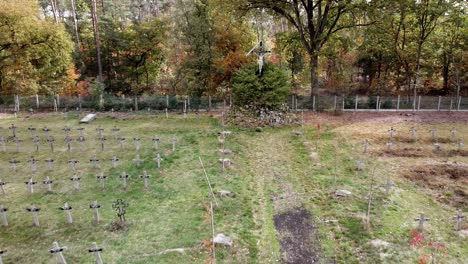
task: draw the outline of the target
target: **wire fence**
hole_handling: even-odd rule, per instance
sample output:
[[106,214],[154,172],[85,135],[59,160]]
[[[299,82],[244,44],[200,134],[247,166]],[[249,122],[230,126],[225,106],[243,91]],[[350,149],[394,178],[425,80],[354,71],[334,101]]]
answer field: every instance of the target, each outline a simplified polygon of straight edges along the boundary
[[[119,111],[123,112],[134,111],[178,111],[182,112],[205,111],[221,111],[225,105],[232,105],[232,100],[229,96],[226,100],[220,97],[204,96],[199,97],[172,95],[134,96],[119,96],[105,95],[96,97],[90,96],[66,96],[50,95],[16,96],[0,96],[0,113],[10,113],[22,111],[47,112],[56,111]],[[468,98],[443,96],[419,96],[415,97],[399,96],[332,96],[299,96],[291,95],[287,102],[289,109],[296,111],[302,110],[322,112],[327,111],[468,111]]]

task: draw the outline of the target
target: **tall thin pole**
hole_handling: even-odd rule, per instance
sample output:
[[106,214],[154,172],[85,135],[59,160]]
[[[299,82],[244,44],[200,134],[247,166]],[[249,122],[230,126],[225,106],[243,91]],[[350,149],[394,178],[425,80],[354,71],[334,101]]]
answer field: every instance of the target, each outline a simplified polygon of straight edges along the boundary
[[98,68],[98,81],[101,82],[103,81],[102,71],[101,54],[100,45],[100,41],[98,27],[97,9],[96,4],[96,0],[92,0],[92,16],[93,26],[95,41],[97,58]]

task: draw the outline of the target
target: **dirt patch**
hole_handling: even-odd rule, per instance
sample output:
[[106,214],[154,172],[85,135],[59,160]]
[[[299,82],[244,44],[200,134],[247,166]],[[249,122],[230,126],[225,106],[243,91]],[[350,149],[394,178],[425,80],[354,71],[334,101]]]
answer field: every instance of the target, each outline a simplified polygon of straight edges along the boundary
[[408,179],[434,191],[435,198],[440,202],[452,205],[458,207],[466,207],[468,204],[468,166],[449,164],[441,164],[439,165],[434,165],[418,166],[411,169],[403,175]]
[[282,251],[286,256],[283,263],[294,264],[318,263],[320,258],[318,253],[320,252],[318,243],[315,243],[316,237],[315,227],[313,224],[311,215],[305,208],[295,208],[277,215],[274,218],[274,223],[276,228],[280,234],[280,242]]
[[430,156],[429,152],[428,152],[421,148],[400,148],[389,151],[385,150],[378,153],[378,156],[382,154],[386,156],[403,157],[425,157]]

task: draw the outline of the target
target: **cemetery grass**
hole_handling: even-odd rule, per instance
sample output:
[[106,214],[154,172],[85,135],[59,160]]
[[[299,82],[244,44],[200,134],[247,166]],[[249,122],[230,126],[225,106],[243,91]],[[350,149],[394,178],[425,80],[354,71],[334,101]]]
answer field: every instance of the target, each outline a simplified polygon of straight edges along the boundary
[[[32,155],[41,161],[51,156],[48,150],[35,155],[31,142],[27,151],[15,155],[12,143],[6,157],[1,153],[0,174],[6,176],[8,195],[1,200],[9,209],[10,227],[0,229],[0,249],[9,249],[8,258],[16,263],[54,263],[54,258],[47,252],[54,240],[69,248],[64,253],[69,262],[92,263],[93,257],[85,251],[95,242],[104,247],[103,258],[106,263],[204,263],[210,258],[209,243],[211,228],[207,208],[210,202],[209,191],[197,157],[202,156],[215,191],[223,189],[233,191],[236,198],[217,198],[220,205],[215,211],[215,233],[224,233],[235,240],[232,248],[217,247],[216,256],[219,263],[290,263],[303,257],[320,259],[320,263],[329,263],[334,259],[339,263],[416,263],[423,257],[431,254],[431,246],[410,247],[411,232],[417,226],[413,220],[423,211],[431,220],[426,225],[426,242],[439,240],[447,250],[435,253],[443,263],[462,263],[468,256],[467,242],[454,231],[451,220],[455,213],[453,204],[437,201],[434,191],[405,177],[405,173],[415,164],[454,163],[467,164],[466,157],[433,154],[425,138],[411,148],[422,148],[423,157],[401,157],[385,154],[383,140],[391,123],[380,124],[373,121],[347,123],[322,121],[319,134],[314,121],[308,121],[301,137],[293,133],[301,128],[265,129],[261,132],[230,127],[234,134],[226,139],[226,147],[235,153],[229,157],[235,164],[224,173],[220,173],[217,133],[221,128],[216,119],[206,115],[191,115],[186,119],[174,114],[167,121],[163,115],[151,116],[144,114],[103,116],[89,125],[83,125],[86,129],[88,151],[80,152],[75,141],[73,155],[66,152],[61,129],[66,126],[77,128],[77,116],[70,114],[66,117],[59,115],[46,115],[41,118],[0,119],[3,134],[8,134],[7,127],[14,123],[24,128],[30,125],[40,128],[47,126],[53,130],[59,148],[52,156],[62,163],[51,176],[56,182],[53,193],[45,194],[43,186],[37,185],[35,194],[29,196],[24,183],[30,174],[24,162]],[[131,160],[136,157],[133,142],[127,141],[125,151],[120,151],[118,144],[113,141],[110,129],[115,125],[121,129],[120,134],[130,138],[138,135],[147,143],[154,134],[162,137],[164,152],[161,172],[154,168],[155,153],[147,144],[142,144],[143,168],[137,169]],[[110,231],[110,225],[116,218],[110,205],[118,197],[130,203],[127,215],[129,226],[125,231]],[[114,151],[121,160],[117,170],[110,167],[111,152],[100,153],[95,128],[100,125],[105,129],[108,148]],[[440,136],[445,138],[451,127],[456,126],[460,134],[468,134],[466,123],[417,123],[421,132],[433,127],[441,131]],[[95,176],[97,172],[87,161],[95,154],[106,161],[103,170],[108,177],[105,192],[99,189]],[[83,179],[80,193],[73,192],[69,179],[72,173],[66,161],[72,158],[80,159],[79,172]],[[300,226],[304,233],[296,237],[298,231],[290,228],[281,229],[277,222],[285,216],[298,215],[311,222]],[[375,184],[369,230],[364,229],[371,171],[375,168]],[[30,215],[23,210],[33,202],[44,208],[39,215],[42,227],[34,229]],[[92,200],[98,200],[103,206],[101,211],[102,223],[96,226],[91,223],[92,217],[88,207]],[[65,215],[58,208],[68,201],[73,207],[74,224],[65,224]],[[151,191],[143,191],[141,180],[135,177],[142,174],[142,169],[146,169],[151,176]],[[132,176],[127,192],[121,191],[121,182],[117,177],[124,170]],[[17,173],[12,174],[7,162],[12,157],[23,161]],[[336,188],[352,191],[352,196],[338,199],[332,194]],[[361,142],[367,137],[372,142],[370,154],[363,156]],[[381,186],[388,177],[396,184],[388,196]],[[408,130],[413,124],[402,122],[392,123],[398,131]],[[185,248],[185,253],[157,254],[164,249]],[[356,171],[355,159],[366,160],[365,171]],[[42,164],[33,179],[40,181],[47,175]],[[175,134],[178,139],[176,152],[172,153],[169,139]],[[380,247],[373,247],[370,242],[379,239],[390,244]],[[294,248],[288,248],[283,242],[300,239]],[[336,181],[334,177],[335,154],[337,162]],[[21,138],[28,139],[27,131],[22,131]],[[322,220],[337,220],[327,224]]]

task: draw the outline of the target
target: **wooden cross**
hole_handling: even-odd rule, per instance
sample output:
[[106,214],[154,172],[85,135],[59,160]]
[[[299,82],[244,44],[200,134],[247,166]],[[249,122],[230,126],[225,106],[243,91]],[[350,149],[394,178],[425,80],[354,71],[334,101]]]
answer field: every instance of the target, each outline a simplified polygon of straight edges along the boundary
[[96,176],[96,177],[99,181],[100,188],[102,188],[103,190],[104,186],[104,182],[107,177],[108,176],[104,176],[102,171],[100,174],[101,175]]
[[158,150],[160,142],[160,138],[155,136],[155,137],[152,138],[153,144],[153,148],[156,150]]
[[8,210],[8,208],[6,208],[2,205],[0,203],[0,217],[2,221],[2,225],[6,227],[7,226],[8,226],[7,216],[6,213]]
[[124,149],[124,145],[126,140],[125,137],[120,137],[119,139],[120,145],[120,149],[123,150]]
[[99,210],[101,207],[101,206],[96,200],[92,202],[89,207],[91,209],[93,209],[94,221],[95,224],[99,224],[99,219],[100,221],[99,214]]
[[13,138],[16,137],[16,128],[17,128],[13,123],[9,128],[9,129],[12,133],[12,136]]
[[94,254],[94,255],[96,259],[96,263],[99,264],[103,264],[103,261],[100,254],[103,250],[103,249],[98,247],[96,242],[93,242],[92,244],[92,248],[87,250],[89,251],[87,252]]
[[45,180],[43,182],[44,185],[47,185],[48,192],[51,192],[52,190],[52,184],[53,182],[49,177],[48,175]]
[[138,152],[140,149],[140,138],[133,138],[134,144],[135,142],[136,151]]
[[76,164],[80,162],[79,161],[74,159],[70,160],[68,162],[71,166],[73,172],[76,172]]
[[31,159],[27,161],[29,162],[27,163],[30,163],[32,173],[35,173],[37,170],[37,164],[38,160],[37,160],[33,157],[31,155]]
[[28,126],[28,131],[29,131],[32,138],[36,137],[36,128],[30,126],[29,128]]
[[91,159],[89,161],[93,164],[94,168],[99,168],[99,159],[96,158],[96,155],[93,155],[95,156]]
[[68,224],[72,224],[72,222],[73,222],[71,213],[72,207],[68,205],[68,203],[66,202],[63,207],[59,207],[59,211],[60,210],[64,211],[66,216],[67,222]]
[[157,162],[157,168],[160,169],[160,165],[162,160],[163,160],[158,152],[156,159],[155,157],[154,161],[155,159]]
[[38,216],[38,212],[42,209],[37,207],[34,204],[30,207],[26,208],[26,212],[27,211],[31,213],[33,218],[33,222],[34,226],[40,227]]
[[79,191],[79,185],[81,178],[79,177],[77,177],[76,173],[75,176],[74,174],[72,178],[69,179],[73,182],[74,189],[75,191]]
[[34,193],[34,190],[33,186],[38,183],[33,181],[32,177],[30,178],[29,179],[27,182],[24,183],[27,185],[29,193],[32,194]]
[[3,182],[0,178],[0,190],[3,196],[4,195],[6,194],[4,187],[6,184],[6,182]]
[[112,208],[116,211],[117,215],[122,223],[123,221],[124,223],[125,219],[126,209],[128,208],[129,204],[125,202],[121,199],[117,199],[112,205]]
[[132,160],[136,163],[137,168],[138,167],[140,167],[142,161],[145,161],[141,159],[140,160],[140,156],[141,155],[137,154],[135,159]]
[[54,160],[50,158],[49,158],[45,160],[47,162],[48,170],[51,171],[52,171],[53,168],[52,168]]
[[49,137],[47,139],[48,144],[49,142],[51,152],[54,152],[54,146],[53,144],[55,140],[53,139],[55,138]]
[[38,136],[34,136],[33,139],[33,143],[34,143],[36,148],[36,152],[40,151],[39,150],[40,138]]
[[121,130],[119,128],[115,127],[112,129],[114,136],[114,140],[117,140],[118,138],[118,132]]
[[429,218],[425,218],[425,217],[424,213],[421,213],[419,218],[416,218],[413,220],[418,222],[418,229],[421,233],[424,229],[424,223],[430,221],[430,219]]
[[67,137],[64,138],[64,140],[67,145],[67,151],[70,152],[71,152],[71,142],[73,141],[72,138],[71,138],[67,136]]
[[86,128],[79,127],[81,128],[77,128],[77,129],[79,132],[79,136],[84,138],[84,129]]
[[116,168],[118,164],[119,160],[120,159],[115,156],[114,155],[112,159],[111,159],[113,167],[114,168]]
[[46,127],[41,130],[44,132],[46,138],[50,137],[49,136],[49,132],[52,131],[48,128]]
[[125,173],[125,171],[119,176],[122,180],[122,184],[123,190],[126,190],[127,188],[127,180],[130,176],[129,175]]
[[143,175],[140,175],[140,178],[142,178],[144,182],[144,189],[148,189],[149,187],[148,179],[149,179],[151,175],[148,175],[146,170],[145,169]]
[[14,172],[16,172],[18,162],[19,163],[21,162],[15,159],[13,159],[8,162],[12,165],[13,171]]
[[57,260],[57,264],[67,264],[67,263],[63,255],[63,251],[67,248],[65,247],[59,247],[59,245],[57,242],[53,242],[52,247],[53,248],[48,251],[52,254],[55,254]]
[[453,219],[456,221],[455,228],[458,232],[459,231],[462,229],[463,225],[464,216],[462,210],[459,209],[456,216]]

